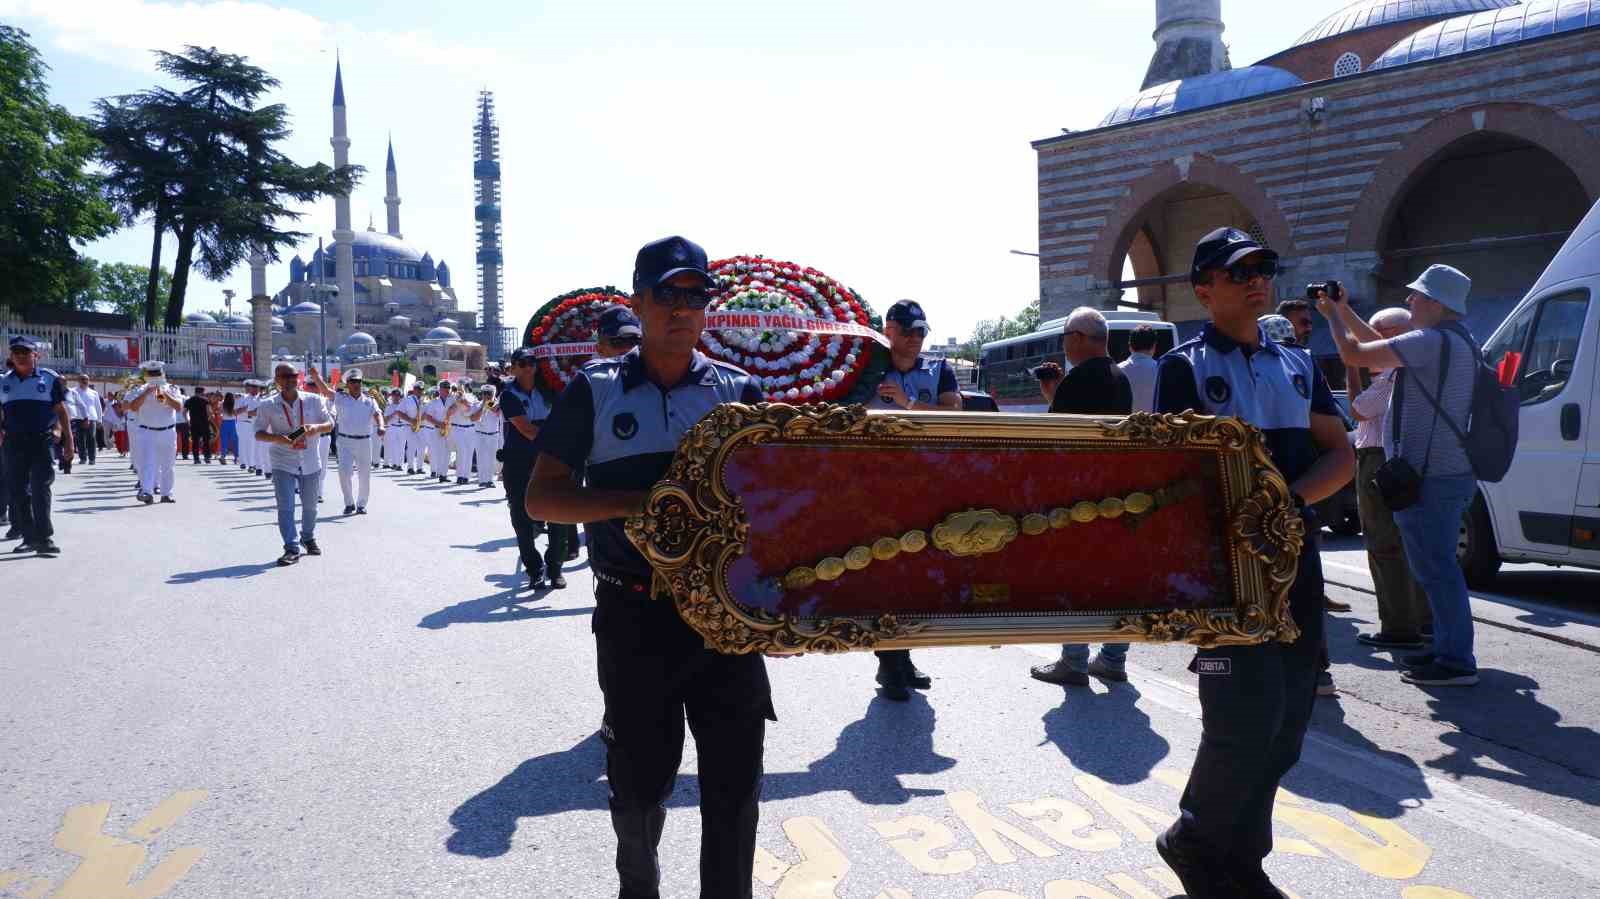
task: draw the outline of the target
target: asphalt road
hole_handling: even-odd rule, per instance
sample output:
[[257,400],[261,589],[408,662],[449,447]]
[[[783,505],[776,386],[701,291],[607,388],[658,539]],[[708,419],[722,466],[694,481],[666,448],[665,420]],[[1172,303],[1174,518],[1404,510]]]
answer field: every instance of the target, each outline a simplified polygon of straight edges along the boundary
[[[0,633],[0,895],[38,897],[596,897],[615,895],[589,618],[590,578],[581,561],[568,569],[569,590],[538,596],[512,591],[520,581],[501,493],[379,473],[369,517],[340,518],[335,475],[318,534],[327,554],[280,571],[271,491],[235,468],[180,466],[176,505],[136,505],[127,468],[113,458],[57,481],[59,559],[0,556],[7,591]],[[903,705],[876,696],[870,655],[770,661],[778,722],[769,728],[755,894],[766,897],[1145,899],[1182,894],[1155,854],[1151,838],[1171,819],[1199,737],[1198,704],[1183,647],[1134,646],[1131,683],[1062,691],[1026,676],[1051,647],[919,651],[935,688]],[[1339,697],[1322,700],[1303,758],[1280,799],[1271,874],[1297,897],[1579,896],[1600,892],[1600,704],[1591,683],[1600,667],[1600,575],[1510,571],[1501,583],[1518,595],[1475,599],[1483,683],[1473,690],[1422,690],[1402,684],[1387,658],[1354,642],[1376,619],[1356,546],[1329,550],[1330,593],[1356,606],[1329,623]],[[664,896],[697,896],[698,792],[691,740],[663,838]]]

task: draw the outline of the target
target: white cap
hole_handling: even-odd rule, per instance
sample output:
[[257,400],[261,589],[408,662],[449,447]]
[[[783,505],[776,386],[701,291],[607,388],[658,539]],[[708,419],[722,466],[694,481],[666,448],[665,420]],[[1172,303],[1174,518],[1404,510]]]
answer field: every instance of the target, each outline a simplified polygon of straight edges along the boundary
[[157,360],[147,360],[140,364],[141,371],[159,373],[164,372],[164,363]]
[[342,380],[347,383],[353,381],[364,380],[364,377],[359,369],[349,369],[343,373]]

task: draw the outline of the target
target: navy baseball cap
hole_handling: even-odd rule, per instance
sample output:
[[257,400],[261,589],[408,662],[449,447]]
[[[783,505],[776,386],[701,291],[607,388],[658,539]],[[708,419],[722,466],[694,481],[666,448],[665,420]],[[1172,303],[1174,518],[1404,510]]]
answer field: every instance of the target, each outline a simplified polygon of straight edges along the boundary
[[633,278],[633,288],[635,292],[645,289],[651,289],[682,273],[698,274],[709,288],[716,285],[708,270],[708,260],[705,250],[697,244],[679,236],[671,236],[648,244],[641,248],[637,254]]
[[37,344],[33,339],[24,335],[13,335],[9,341],[9,349],[12,351],[22,350],[33,351],[37,350]]
[[537,360],[532,347],[520,347],[513,352],[510,357],[510,363],[514,366],[523,362],[533,363]]
[[642,336],[642,324],[630,308],[619,305],[613,305],[604,310],[599,318],[596,330],[597,335],[608,339],[629,338],[638,338]]
[[1200,283],[1205,271],[1226,268],[1252,253],[1260,253],[1267,259],[1275,261],[1279,259],[1279,254],[1263,245],[1247,233],[1236,228],[1223,227],[1215,230],[1206,235],[1197,243],[1191,270],[1191,284]]
[[912,300],[899,300],[890,307],[885,316],[886,321],[893,321],[908,330],[920,328],[926,333],[929,329],[925,314],[920,304]]

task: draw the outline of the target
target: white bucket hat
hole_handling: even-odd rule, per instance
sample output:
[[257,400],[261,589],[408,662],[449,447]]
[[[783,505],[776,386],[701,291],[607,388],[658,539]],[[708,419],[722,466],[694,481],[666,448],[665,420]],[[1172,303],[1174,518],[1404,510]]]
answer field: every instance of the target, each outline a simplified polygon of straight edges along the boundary
[[1448,265],[1436,264],[1426,269],[1420,277],[1408,286],[1410,290],[1421,293],[1461,316],[1467,315],[1467,302],[1472,283],[1470,278],[1459,270]]

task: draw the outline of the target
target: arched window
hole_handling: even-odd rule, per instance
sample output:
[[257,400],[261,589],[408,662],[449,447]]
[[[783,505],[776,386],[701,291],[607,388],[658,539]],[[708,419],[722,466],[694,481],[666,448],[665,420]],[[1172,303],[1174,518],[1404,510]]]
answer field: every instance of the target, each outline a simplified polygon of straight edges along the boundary
[[1334,70],[1334,77],[1343,77],[1359,73],[1363,70],[1363,63],[1361,57],[1353,52],[1346,52],[1336,59]]

